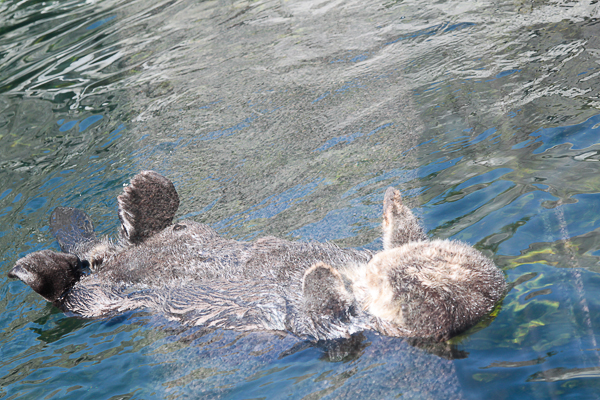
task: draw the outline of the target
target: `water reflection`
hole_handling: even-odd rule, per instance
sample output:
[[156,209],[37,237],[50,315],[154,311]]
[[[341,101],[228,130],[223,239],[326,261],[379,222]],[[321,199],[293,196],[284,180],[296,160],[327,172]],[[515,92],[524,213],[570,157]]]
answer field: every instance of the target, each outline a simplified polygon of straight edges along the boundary
[[247,240],[269,233],[301,240],[334,240],[343,245],[380,249],[381,200],[386,186],[397,186],[422,219],[431,236],[462,239],[488,253],[506,272],[514,287],[492,318],[451,343],[451,354],[415,347],[405,341],[368,335],[356,339],[354,350],[301,345],[293,338],[262,334],[245,336],[230,332],[185,333],[141,313],[107,321],[78,321],[58,313],[20,283],[0,276],[0,397],[84,397],[93,394],[138,398],[195,396],[240,398],[291,395],[295,398],[443,397],[556,398],[562,393],[597,399],[597,326],[600,254],[597,167],[600,152],[597,130],[600,120],[597,22],[600,8],[593,2],[450,2],[392,1],[190,2],[185,0],[120,2],[107,0],[95,2],[2,2],[0,10],[0,270],[7,271],[21,254],[54,247],[46,222],[55,206],[80,207],[92,216],[99,234],[113,233],[118,225],[115,200],[124,183],[140,169],[153,168],[173,179],[182,198],[181,216],[210,224],[227,236]]

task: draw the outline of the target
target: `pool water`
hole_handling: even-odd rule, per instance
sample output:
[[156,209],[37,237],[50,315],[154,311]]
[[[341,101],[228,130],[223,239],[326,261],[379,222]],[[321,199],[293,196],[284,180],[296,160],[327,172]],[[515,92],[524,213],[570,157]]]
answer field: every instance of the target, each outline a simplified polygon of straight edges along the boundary
[[[0,399],[159,399],[182,398],[271,399],[463,399],[600,398],[600,190],[600,6],[593,1],[428,2],[407,0],[171,1],[5,1],[0,4]],[[432,237],[459,239],[486,253],[504,271],[512,289],[490,317],[441,348],[414,347],[409,341],[365,332],[345,341],[307,343],[285,333],[190,330],[141,310],[106,320],[81,320],[61,313],[22,283],[5,276],[20,256],[43,249],[60,249],[49,232],[48,217],[56,206],[81,207],[93,218],[98,235],[117,235],[118,222],[116,197],[131,177],[143,169],[154,169],[173,180],[182,200],[177,217],[209,224],[225,237],[247,240],[270,234],[300,241],[332,241],[346,247],[380,250],[382,200],[387,186],[397,187]]]

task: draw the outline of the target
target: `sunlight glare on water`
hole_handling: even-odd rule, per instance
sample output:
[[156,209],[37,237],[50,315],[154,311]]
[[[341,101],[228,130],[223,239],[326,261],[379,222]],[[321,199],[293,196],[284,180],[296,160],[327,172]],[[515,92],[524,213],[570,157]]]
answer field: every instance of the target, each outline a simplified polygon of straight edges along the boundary
[[[0,324],[0,398],[156,399],[175,398],[341,398],[463,399],[598,398],[600,370],[598,334],[600,327],[600,173],[600,71],[599,6],[593,1],[317,1],[99,1],[0,1]],[[80,207],[93,218],[98,235],[115,235],[119,226],[116,197],[132,176],[143,169],[154,169],[173,180],[182,200],[177,216],[207,223],[225,237],[246,241],[270,234],[300,241],[332,241],[347,247],[380,250],[382,199],[387,186],[398,187],[431,236],[463,240],[490,256],[505,273],[512,288],[492,316],[450,342],[445,352],[411,346],[407,341],[366,332],[345,341],[311,344],[281,333],[190,330],[140,310],[105,320],[81,320],[61,313],[22,283],[5,276],[20,256],[42,249],[60,250],[49,231],[48,219],[55,206]]]

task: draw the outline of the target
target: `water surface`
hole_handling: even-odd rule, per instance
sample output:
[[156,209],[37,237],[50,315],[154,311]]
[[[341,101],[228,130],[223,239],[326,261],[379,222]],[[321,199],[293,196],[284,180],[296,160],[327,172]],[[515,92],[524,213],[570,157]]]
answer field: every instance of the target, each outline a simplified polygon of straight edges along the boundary
[[[600,40],[598,36],[600,10],[594,2],[540,1],[469,2],[374,1],[102,1],[3,1],[0,11],[0,398],[80,398],[128,399],[169,398],[296,399],[343,398],[471,399],[600,398],[600,360],[597,330],[600,325],[600,183],[598,179],[600,155]],[[189,330],[140,311],[109,320],[87,321],[63,315],[20,282],[5,277],[16,260],[29,252],[58,247],[48,230],[48,218],[55,206],[82,207],[94,220],[98,233],[114,235],[117,229],[116,197],[135,172],[152,168],[173,179],[183,201],[178,216],[210,224],[224,236],[247,241],[268,234],[299,240],[333,241],[343,246],[380,250],[381,203],[387,186],[399,188],[432,237],[461,239],[493,258],[514,286],[492,317],[453,341],[446,352],[415,348],[402,339],[382,337],[366,331],[349,341],[309,344],[284,334]]]

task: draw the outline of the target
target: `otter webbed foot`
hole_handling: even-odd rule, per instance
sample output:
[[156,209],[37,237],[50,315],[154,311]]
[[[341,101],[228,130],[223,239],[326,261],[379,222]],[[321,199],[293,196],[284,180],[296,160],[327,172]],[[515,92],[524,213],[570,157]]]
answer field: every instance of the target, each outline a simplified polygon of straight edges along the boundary
[[50,216],[50,230],[58,242],[63,252],[68,253],[74,253],[84,248],[89,244],[96,242],[93,223],[89,216],[84,212],[76,208],[62,207],[57,207]]
[[153,171],[144,171],[133,177],[130,185],[124,188],[123,193],[118,196],[119,209],[118,214],[121,221],[121,234],[130,244],[137,244],[159,232],[171,224],[179,205],[179,198],[173,183],[168,179]]
[[72,254],[64,253],[59,253],[49,250],[44,250],[28,254],[28,255],[18,260],[7,277],[19,279],[28,285],[36,292],[50,302],[56,302],[60,300],[61,296],[75,284],[83,275],[82,264],[78,257]]
[[428,239],[423,229],[420,225],[417,219],[410,209],[403,204],[400,192],[392,187],[389,187],[386,191],[384,199],[383,216],[383,246],[385,250],[395,248],[409,242],[424,241]]

